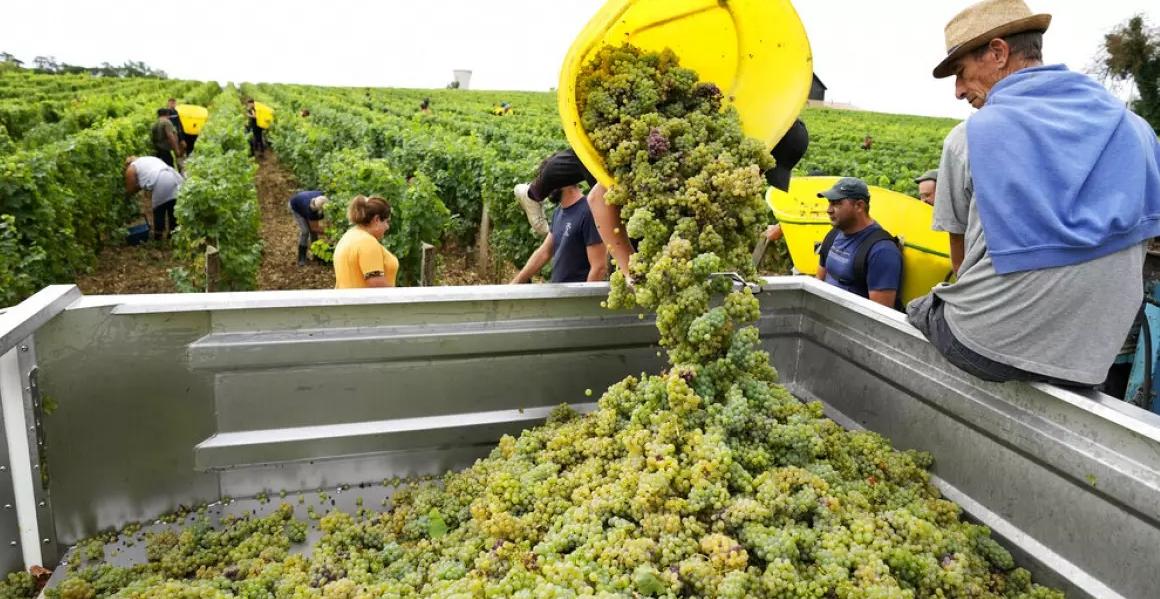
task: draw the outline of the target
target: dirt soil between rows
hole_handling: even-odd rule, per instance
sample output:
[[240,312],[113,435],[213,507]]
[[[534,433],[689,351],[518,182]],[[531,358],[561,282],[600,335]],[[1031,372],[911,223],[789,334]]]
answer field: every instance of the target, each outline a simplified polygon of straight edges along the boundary
[[[123,240],[115,239],[112,245],[103,249],[99,255],[95,267],[89,272],[78,276],[75,282],[85,295],[103,294],[174,293],[176,288],[167,270],[179,265],[173,258],[168,241],[156,241],[150,240],[139,246],[128,246],[123,244]],[[152,219],[149,198],[143,193],[137,196],[141,213],[149,216],[150,223]],[[134,224],[145,221],[143,217],[136,220]]]
[[335,281],[331,265],[310,260],[306,266],[298,267],[297,262],[297,243],[299,231],[288,206],[289,197],[301,189],[292,174],[284,169],[272,153],[268,152],[259,159],[259,167],[255,181],[258,193],[261,217],[261,231],[264,247],[258,282],[259,290],[333,289]]

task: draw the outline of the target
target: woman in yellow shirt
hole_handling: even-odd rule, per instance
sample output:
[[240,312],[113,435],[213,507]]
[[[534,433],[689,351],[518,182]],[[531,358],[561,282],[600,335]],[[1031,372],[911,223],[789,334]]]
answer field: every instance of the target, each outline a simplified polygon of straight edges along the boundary
[[359,195],[349,203],[347,215],[353,226],[343,236],[335,247],[333,261],[336,277],[336,289],[372,288],[377,287],[394,287],[399,264],[398,259],[379,243],[390,227],[390,203],[381,197],[367,197]]

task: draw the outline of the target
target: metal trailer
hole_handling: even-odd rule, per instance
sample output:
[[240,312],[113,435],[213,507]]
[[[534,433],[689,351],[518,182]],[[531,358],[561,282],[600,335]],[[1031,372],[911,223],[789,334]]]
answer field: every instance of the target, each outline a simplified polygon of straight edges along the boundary
[[[153,518],[182,506],[283,490],[310,492],[462,467],[487,453],[499,436],[533,426],[562,401],[592,408],[584,389],[599,390],[628,374],[661,369],[652,319],[600,309],[605,284],[84,297],[72,286],[49,287],[0,316],[0,385],[6,443],[0,455],[0,566],[57,565],[65,548],[99,531]],[[934,482],[971,517],[989,527],[1040,582],[1063,588],[1070,597],[1160,597],[1160,417],[1110,397],[1040,385],[983,383],[950,366],[900,315],[810,279],[768,278],[762,289],[760,330],[785,385],[803,399],[823,401],[833,419],[850,428],[864,427],[885,434],[900,448],[919,448],[935,454]],[[215,506],[216,513],[254,508],[244,500]],[[46,417],[43,406],[56,403],[55,413]]]

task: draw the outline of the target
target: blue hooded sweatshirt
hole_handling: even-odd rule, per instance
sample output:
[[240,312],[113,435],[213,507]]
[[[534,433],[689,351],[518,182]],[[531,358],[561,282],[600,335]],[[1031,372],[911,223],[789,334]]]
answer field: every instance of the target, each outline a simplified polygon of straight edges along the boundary
[[1160,234],[1160,143],[1151,127],[1093,79],[1059,65],[1025,68],[1003,79],[991,90],[985,106],[967,121],[968,149],[974,192],[987,245],[997,273],[1004,274],[1079,264],[1129,248]]

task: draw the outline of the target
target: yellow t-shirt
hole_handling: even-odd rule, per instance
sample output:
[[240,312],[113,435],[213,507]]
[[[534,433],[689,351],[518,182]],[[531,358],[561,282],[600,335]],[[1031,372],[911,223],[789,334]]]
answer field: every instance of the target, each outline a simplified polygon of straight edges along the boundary
[[333,257],[336,279],[336,289],[367,288],[366,279],[377,274],[385,276],[390,286],[394,286],[399,265],[398,259],[392,254],[373,236],[356,226],[349,229],[336,245]]

